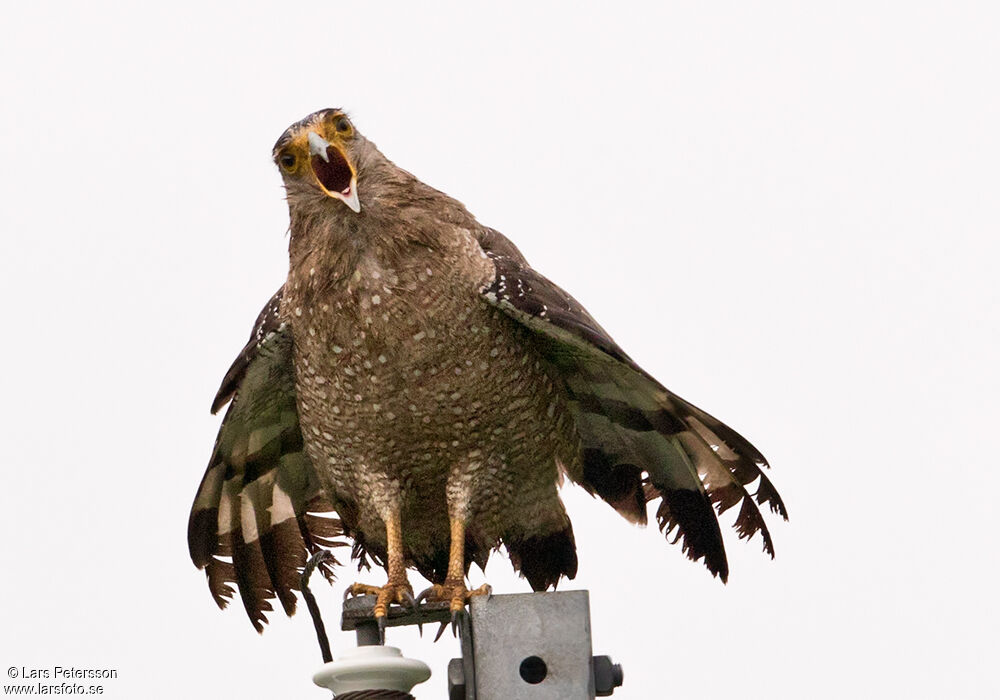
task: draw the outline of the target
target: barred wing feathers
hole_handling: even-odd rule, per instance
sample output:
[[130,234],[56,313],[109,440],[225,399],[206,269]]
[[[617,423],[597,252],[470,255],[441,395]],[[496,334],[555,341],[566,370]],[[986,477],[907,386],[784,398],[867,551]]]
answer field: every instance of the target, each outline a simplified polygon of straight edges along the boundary
[[[303,447],[303,440],[296,407],[291,334],[279,323],[278,312],[282,290],[278,291],[261,312],[249,341],[228,371],[213,404],[213,414],[230,401],[207,469],[192,506],[188,529],[189,550],[196,567],[205,569],[211,593],[219,606],[224,608],[235,593],[231,584],[237,584],[244,608],[259,633],[267,621],[264,613],[273,609],[269,601],[277,597],[287,615],[294,613],[300,573],[310,553],[342,544],[335,539],[343,533],[338,519],[321,514],[334,510],[324,496]],[[332,578],[332,569],[323,564],[324,575]]]
[[[667,390],[633,361],[570,295],[531,268],[512,242],[489,228],[479,234],[480,244],[497,269],[494,280],[482,291],[485,299],[531,330],[539,352],[558,372],[582,442],[582,465],[569,478],[601,497],[632,522],[646,523],[646,501],[660,499],[655,515],[660,529],[680,541],[683,550],[692,560],[703,560],[708,569],[725,581],[729,571],[715,508],[720,513],[742,504],[734,526],[742,539],[761,533],[764,550],[773,557],[773,540],[757,505],[765,505],[787,519],[786,510],[778,494],[762,470],[767,461],[746,439],[713,417]],[[746,487],[757,480],[757,491],[751,496]]]

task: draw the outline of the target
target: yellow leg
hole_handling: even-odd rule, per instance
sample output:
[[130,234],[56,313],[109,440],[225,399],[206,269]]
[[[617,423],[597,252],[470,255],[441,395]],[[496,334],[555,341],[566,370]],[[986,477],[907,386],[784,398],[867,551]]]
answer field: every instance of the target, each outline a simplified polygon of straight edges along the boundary
[[381,587],[358,583],[352,584],[345,593],[345,597],[353,595],[376,595],[376,602],[373,612],[375,618],[383,625],[390,603],[397,603],[403,605],[415,606],[412,588],[407,580],[399,511],[395,509],[386,522],[387,546],[387,559],[386,563],[388,578],[386,585]]
[[477,595],[490,595],[491,587],[486,584],[472,591],[468,590],[465,584],[465,565],[464,556],[465,534],[465,520],[452,517],[450,521],[450,540],[449,563],[446,578],[443,584],[435,584],[420,594],[419,600],[436,601],[449,601],[453,617],[462,610],[470,598]]

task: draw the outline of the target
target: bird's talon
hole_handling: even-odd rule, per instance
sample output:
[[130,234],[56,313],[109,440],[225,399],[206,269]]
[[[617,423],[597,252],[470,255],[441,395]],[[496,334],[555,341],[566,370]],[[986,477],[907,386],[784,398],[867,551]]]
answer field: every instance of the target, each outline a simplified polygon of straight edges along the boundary
[[375,595],[376,599],[372,611],[373,616],[384,628],[384,622],[392,604],[416,608],[411,587],[405,579],[398,584],[391,581],[380,587],[358,583],[353,584],[345,590],[345,600],[351,596],[364,595]]
[[425,589],[418,594],[415,600],[415,604],[418,605],[424,602],[429,599],[432,594],[436,591],[436,589],[440,588],[438,584],[435,584]]
[[442,584],[435,584],[421,592],[417,601],[430,602],[449,602],[452,615],[453,626],[459,624],[455,615],[464,614],[466,604],[475,596],[485,595],[490,596],[492,592],[491,586],[484,584],[473,590],[466,588],[464,581],[453,581],[447,580]]
[[453,610],[451,616],[451,624],[452,632],[454,637],[459,637],[460,621],[465,613],[463,608],[459,610]]
[[447,629],[448,623],[444,621],[442,621],[436,635],[435,634],[434,642],[436,643],[441,637],[446,629]]

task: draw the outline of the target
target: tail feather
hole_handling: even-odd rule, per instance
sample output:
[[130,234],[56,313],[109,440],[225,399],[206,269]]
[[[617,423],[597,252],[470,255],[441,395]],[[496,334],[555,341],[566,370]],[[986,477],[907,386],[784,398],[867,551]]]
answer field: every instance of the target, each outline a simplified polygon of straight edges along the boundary
[[576,576],[578,565],[574,535],[567,518],[566,527],[549,534],[525,537],[509,536],[504,538],[504,544],[508,552],[513,568],[526,578],[534,591],[543,591],[552,585],[554,589],[563,575],[572,580]]

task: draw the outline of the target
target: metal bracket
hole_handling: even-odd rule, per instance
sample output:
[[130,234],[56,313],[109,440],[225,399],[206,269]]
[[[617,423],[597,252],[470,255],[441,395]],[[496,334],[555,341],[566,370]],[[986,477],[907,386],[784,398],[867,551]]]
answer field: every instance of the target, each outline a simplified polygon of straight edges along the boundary
[[[470,613],[461,617],[460,632],[463,658],[450,660],[448,670],[449,700],[585,700],[611,695],[623,682],[622,668],[606,656],[592,656],[588,591],[479,596],[472,598]],[[378,629],[372,617],[373,595],[346,600],[343,608],[342,629],[356,631],[359,646],[378,644]],[[449,603],[427,603],[414,610],[393,606],[389,608],[387,627],[450,621]]]
[[[623,681],[622,667],[612,664],[609,657],[592,657],[588,591],[502,595],[472,599],[467,636],[463,637],[463,671],[471,655],[472,675],[465,674],[464,696],[450,690],[450,700],[586,700],[611,694]],[[457,664],[449,667],[449,678],[457,673]]]
[[[376,598],[373,594],[348,598],[343,602],[341,621],[341,630],[346,631],[355,631],[359,647],[380,644],[378,627],[373,616]],[[390,605],[387,612],[386,627],[408,626],[448,622],[451,618],[449,601],[422,603],[416,610],[395,605]]]

